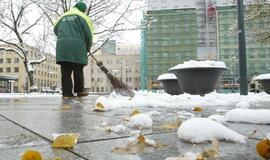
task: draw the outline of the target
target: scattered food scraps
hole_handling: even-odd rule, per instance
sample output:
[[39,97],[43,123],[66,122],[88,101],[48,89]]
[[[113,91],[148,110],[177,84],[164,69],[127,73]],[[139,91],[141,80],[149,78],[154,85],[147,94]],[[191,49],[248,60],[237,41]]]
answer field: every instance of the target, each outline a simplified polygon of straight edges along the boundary
[[42,160],[42,156],[40,152],[35,150],[28,150],[21,156],[21,160]]
[[76,134],[72,133],[67,133],[69,134],[62,134],[54,135],[54,137],[55,137],[53,142],[51,146],[54,148],[70,148],[74,146],[77,142],[79,137],[79,134],[75,133]]

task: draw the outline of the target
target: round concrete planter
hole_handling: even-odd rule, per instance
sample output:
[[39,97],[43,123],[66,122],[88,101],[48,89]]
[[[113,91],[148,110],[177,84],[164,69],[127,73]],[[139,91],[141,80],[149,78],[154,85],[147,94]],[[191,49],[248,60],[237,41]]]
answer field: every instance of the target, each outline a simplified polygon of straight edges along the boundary
[[179,85],[177,78],[174,74],[170,73],[167,73],[160,75],[157,79],[160,83],[161,81],[162,87],[166,93],[173,95],[176,95],[183,94],[183,92]]
[[179,84],[177,79],[162,79],[164,80],[159,80],[162,84],[164,91],[169,94],[174,95],[178,95],[183,94],[183,92],[179,85]]
[[264,79],[260,80],[257,80],[260,82],[262,86],[264,91],[268,94],[270,94],[270,79]]
[[210,67],[208,68],[204,67],[198,68],[184,68],[174,69],[170,70],[170,72],[175,74],[178,80],[180,86],[185,93],[188,93],[194,95],[203,95],[209,93],[213,91],[220,76],[226,69],[227,68],[220,68]]

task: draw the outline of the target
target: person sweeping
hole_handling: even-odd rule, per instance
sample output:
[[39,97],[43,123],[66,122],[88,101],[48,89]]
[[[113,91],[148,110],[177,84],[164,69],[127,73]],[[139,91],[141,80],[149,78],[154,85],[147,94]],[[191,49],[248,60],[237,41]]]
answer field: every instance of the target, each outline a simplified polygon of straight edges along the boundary
[[[75,97],[74,93],[79,97],[87,96],[88,94],[84,88],[84,75],[83,71],[84,67],[88,64],[88,55],[87,55],[91,48],[93,41],[93,24],[89,17],[85,13],[87,9],[87,5],[83,2],[79,1],[68,11],[61,16],[59,20],[55,23],[54,28],[54,32],[57,37],[56,48],[56,63],[61,66],[62,97],[63,99],[67,99]],[[73,84],[71,76],[73,72],[74,83]]]

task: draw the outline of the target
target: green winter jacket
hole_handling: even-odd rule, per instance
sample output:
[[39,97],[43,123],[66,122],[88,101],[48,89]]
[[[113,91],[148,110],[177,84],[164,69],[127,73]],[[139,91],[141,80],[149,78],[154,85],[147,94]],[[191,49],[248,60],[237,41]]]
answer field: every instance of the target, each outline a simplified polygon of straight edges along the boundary
[[85,65],[87,65],[88,61],[88,58],[87,53],[89,52],[92,45],[93,35],[93,25],[90,19],[87,15],[80,11],[76,8],[72,7],[69,11],[62,15],[62,17],[55,23],[54,28],[54,33],[55,33],[57,37],[56,50],[56,62],[57,64],[61,64],[61,62],[70,62],[77,63]]

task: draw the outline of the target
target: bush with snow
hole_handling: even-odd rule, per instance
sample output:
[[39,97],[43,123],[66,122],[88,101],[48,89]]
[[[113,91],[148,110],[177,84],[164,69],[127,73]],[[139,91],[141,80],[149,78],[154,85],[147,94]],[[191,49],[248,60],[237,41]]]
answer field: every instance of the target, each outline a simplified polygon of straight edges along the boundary
[[242,135],[234,131],[229,129],[223,125],[215,121],[211,120],[207,118],[192,118],[182,123],[177,132],[179,138],[194,143],[201,143],[213,140],[214,139],[223,140],[241,143],[245,143],[245,137]]

